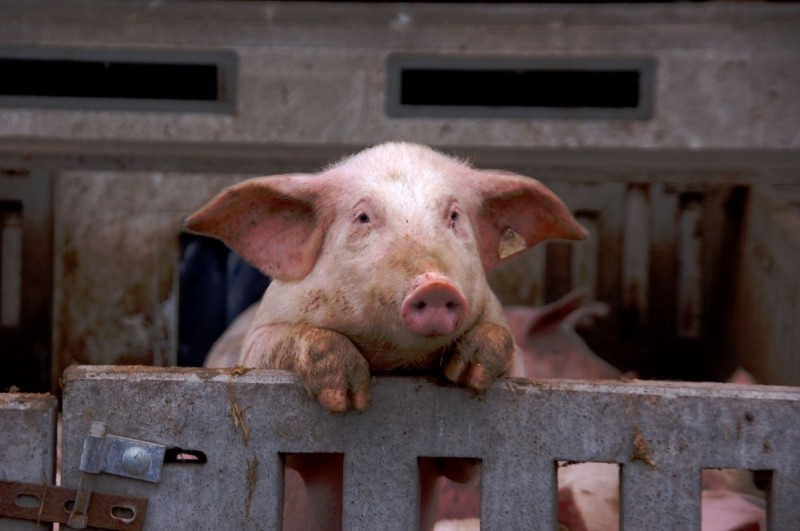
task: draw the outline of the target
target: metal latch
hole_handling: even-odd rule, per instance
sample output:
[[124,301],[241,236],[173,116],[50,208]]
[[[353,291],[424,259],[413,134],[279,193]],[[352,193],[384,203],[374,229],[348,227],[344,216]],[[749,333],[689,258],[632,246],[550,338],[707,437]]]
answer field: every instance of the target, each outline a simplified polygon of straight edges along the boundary
[[155,483],[159,481],[166,450],[165,446],[153,443],[106,434],[106,423],[93,421],[83,447],[80,464],[81,475],[75,497],[74,506],[67,522],[69,526],[78,529],[85,529],[89,521],[89,504],[95,479],[98,474],[105,473]]

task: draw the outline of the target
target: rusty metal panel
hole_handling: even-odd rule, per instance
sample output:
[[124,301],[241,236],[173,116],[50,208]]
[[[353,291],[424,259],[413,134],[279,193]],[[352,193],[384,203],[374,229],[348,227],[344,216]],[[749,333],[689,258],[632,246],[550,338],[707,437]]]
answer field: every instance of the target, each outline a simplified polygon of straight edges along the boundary
[[[55,522],[65,524],[69,522],[71,513],[67,508],[73,506],[78,496],[76,490],[39,484],[16,482],[0,482],[0,514],[8,515],[15,520],[24,520],[36,522]],[[87,519],[89,528],[120,531],[142,531],[143,517],[137,520],[135,517],[146,513],[147,500],[128,497],[91,493],[91,505]],[[20,499],[22,503],[15,503]]]
[[[56,429],[57,401],[52,395],[36,394],[0,393],[0,481],[13,481],[35,483],[49,485],[53,484],[55,467]],[[39,525],[34,522],[7,519],[0,517],[0,528],[4,531],[23,531],[49,529],[44,525]]]
[[800,341],[800,279],[797,272],[800,261],[800,212],[798,208],[796,187],[753,186],[748,199],[747,213],[742,230],[740,256],[732,286],[734,293],[734,302],[727,322],[725,347],[736,354],[737,358],[760,380],[785,385],[800,385],[800,357],[797,352]]
[[772,471],[769,522],[772,529],[791,529],[800,519],[800,455],[800,388],[663,382],[501,381],[483,395],[417,378],[375,377],[373,403],[365,412],[332,415],[308,398],[293,376],[283,372],[231,370],[77,367],[67,370],[64,412],[64,485],[75,487],[82,444],[92,421],[107,422],[109,433],[204,452],[208,460],[204,465],[166,465],[158,485],[107,476],[97,477],[97,491],[149,498],[146,529],[277,529],[281,522],[282,453],[329,452],[344,453],[344,529],[415,529],[418,515],[416,462],[419,456],[476,457],[482,459],[482,529],[555,529],[555,461],[596,461],[622,464],[622,529],[700,529],[700,475],[703,468],[735,468]]

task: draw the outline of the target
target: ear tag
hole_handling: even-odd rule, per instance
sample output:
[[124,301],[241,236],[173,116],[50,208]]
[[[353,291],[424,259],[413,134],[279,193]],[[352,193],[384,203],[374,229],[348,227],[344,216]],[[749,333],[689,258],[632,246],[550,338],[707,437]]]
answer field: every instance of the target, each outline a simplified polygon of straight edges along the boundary
[[498,253],[500,260],[519,252],[527,248],[527,245],[523,237],[516,232],[513,228],[508,227],[503,230],[498,248]]

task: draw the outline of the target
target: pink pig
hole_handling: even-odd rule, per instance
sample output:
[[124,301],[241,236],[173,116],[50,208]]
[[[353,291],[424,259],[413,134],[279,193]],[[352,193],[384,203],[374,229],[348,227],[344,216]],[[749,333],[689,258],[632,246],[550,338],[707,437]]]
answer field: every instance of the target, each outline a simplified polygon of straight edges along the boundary
[[543,307],[521,306],[508,306],[504,308],[512,334],[522,351],[523,373],[526,378],[533,379],[565,378],[574,379],[618,379],[622,376],[620,371],[598,356],[588,346],[574,328],[584,319],[607,316],[609,310],[606,304],[596,301],[585,302],[585,293],[580,290],[575,290],[556,301]]
[[251,179],[226,189],[187,219],[187,229],[219,238],[273,279],[245,339],[241,363],[249,367],[286,369],[299,373],[308,392],[333,412],[365,408],[370,400],[370,371],[419,372],[435,373],[441,370],[447,379],[482,391],[498,376],[521,373],[515,358],[515,346],[500,304],[488,286],[484,271],[547,238],[581,239],[587,235],[558,198],[536,180],[505,172],[478,170],[424,146],[389,142],[363,151],[313,175],[298,174]]

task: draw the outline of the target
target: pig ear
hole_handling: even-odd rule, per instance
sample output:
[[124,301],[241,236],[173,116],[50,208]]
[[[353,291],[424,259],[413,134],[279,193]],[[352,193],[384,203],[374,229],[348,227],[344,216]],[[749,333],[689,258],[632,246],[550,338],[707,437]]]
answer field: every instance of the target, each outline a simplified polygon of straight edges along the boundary
[[580,289],[576,289],[554,302],[545,306],[531,323],[527,331],[527,336],[533,336],[543,332],[547,328],[555,326],[565,321],[571,314],[579,309],[584,304],[585,296],[585,292]]
[[586,230],[580,226],[560,199],[541,183],[533,179],[513,174],[496,171],[480,171],[477,181],[482,194],[482,206],[477,223],[477,236],[482,262],[487,271],[501,263],[506,259],[547,239],[584,239],[587,235]]
[[298,280],[307,275],[313,267],[321,250],[325,232],[318,200],[321,190],[319,183],[312,183],[315,177],[303,175],[291,175],[251,179],[225,189],[186,220],[186,227],[189,231],[218,238],[267,275],[278,280]]

